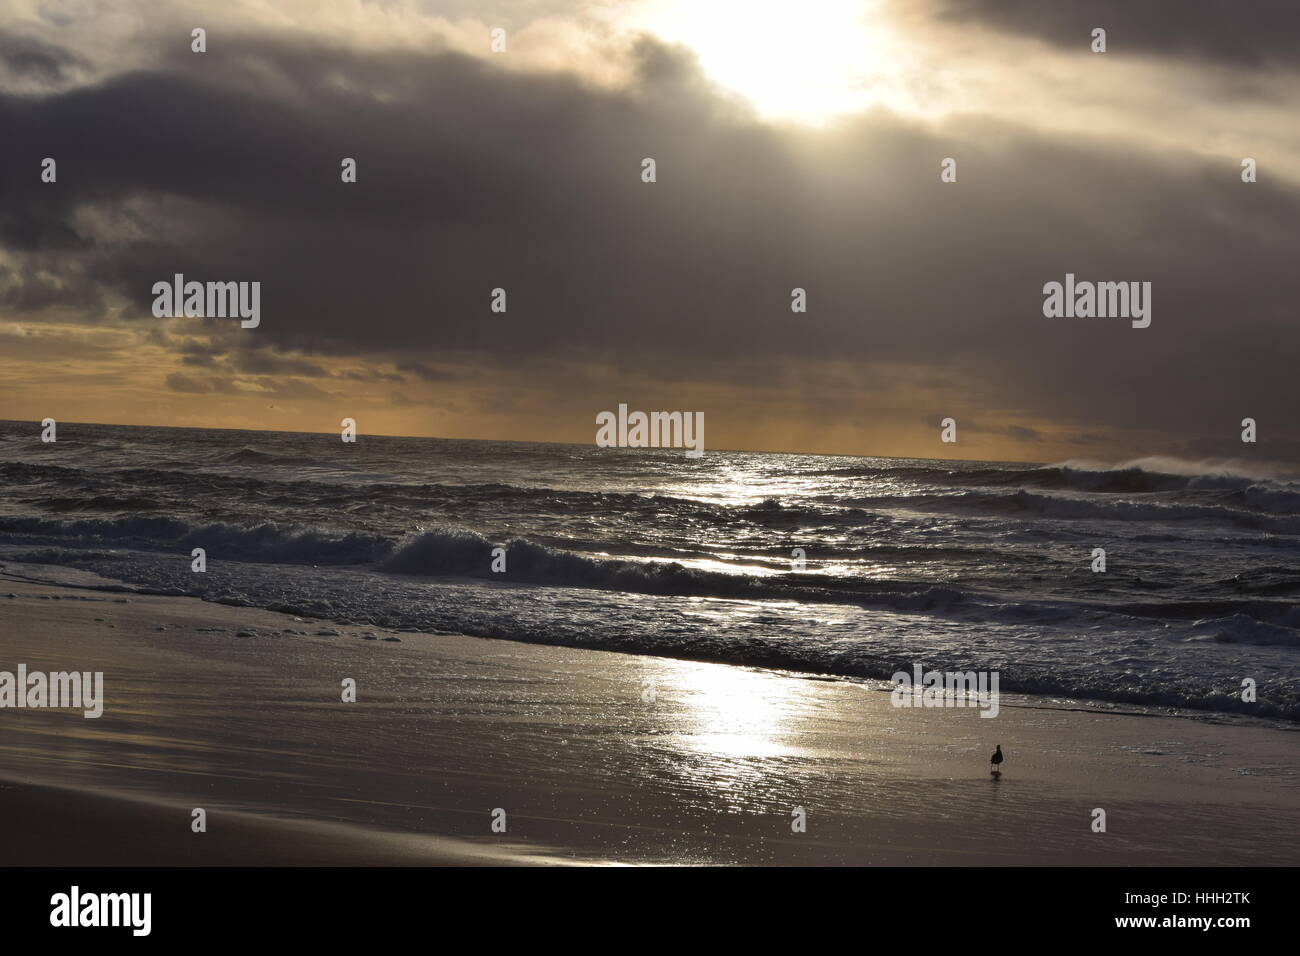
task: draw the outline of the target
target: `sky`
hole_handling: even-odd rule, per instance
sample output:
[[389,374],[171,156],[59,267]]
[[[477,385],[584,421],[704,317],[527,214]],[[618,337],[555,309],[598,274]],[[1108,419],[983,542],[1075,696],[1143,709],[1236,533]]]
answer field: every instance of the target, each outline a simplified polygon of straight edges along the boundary
[[[598,413],[619,408],[704,412],[708,448],[1028,461],[1121,461],[1146,455],[1298,463],[1296,289],[1300,172],[1300,6],[1275,0],[1063,0],[801,0],[399,2],[230,0],[224,3],[0,0],[0,418],[319,431],[354,417],[361,433],[594,443]],[[153,285],[181,273],[187,280],[260,282],[261,323],[153,315]],[[1044,284],[1081,280],[1151,283],[1151,320],[1044,316]],[[940,442],[942,419],[956,420],[957,443]],[[1257,421],[1258,442],[1240,441],[1245,417]],[[806,290],[807,312],[791,311],[793,289]],[[342,182],[343,159],[356,160],[356,182]],[[1242,182],[1242,159],[1255,160],[1256,182]],[[56,160],[56,181],[42,182],[43,159]],[[194,28],[206,30],[206,52],[192,51]],[[491,310],[495,288],[506,290],[506,311]],[[943,160],[955,159],[956,181],[942,181]],[[643,182],[643,159],[655,159],[655,182]],[[1105,29],[1106,52],[1093,52],[1095,28]]]

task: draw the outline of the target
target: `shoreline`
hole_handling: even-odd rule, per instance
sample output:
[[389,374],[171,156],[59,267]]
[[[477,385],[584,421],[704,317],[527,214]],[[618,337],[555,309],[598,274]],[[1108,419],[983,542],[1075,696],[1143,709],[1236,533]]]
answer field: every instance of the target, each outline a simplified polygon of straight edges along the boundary
[[[106,710],[98,720],[53,710],[0,710],[0,836],[18,865],[40,864],[42,852],[71,866],[180,860],[206,840],[194,862],[299,865],[305,863],[575,863],[996,865],[1296,865],[1300,855],[1291,836],[1300,822],[1300,740],[1292,731],[1247,722],[1005,704],[995,720],[974,709],[892,708],[887,695],[855,683],[721,664],[451,635],[405,634],[174,597],[31,583],[5,573],[0,600],[0,668],[104,670]],[[990,780],[986,757],[996,742],[1009,754],[1001,781]],[[189,806],[208,808],[208,834],[191,834]],[[339,688],[344,678],[357,680],[357,702],[342,703]],[[1092,810],[1107,810],[1107,833],[1091,832]],[[507,833],[491,832],[494,809],[506,811]],[[807,831],[792,832],[793,812],[802,808]]]
[[[37,558],[24,549],[0,545],[0,567],[31,569],[32,574],[10,573],[9,579],[36,584],[95,582],[86,586],[105,592],[162,597],[189,597],[206,603],[257,611],[272,610],[324,627],[345,626],[338,622],[374,620],[364,599],[337,604],[338,592],[385,591],[385,602],[404,589],[402,608],[420,608],[431,596],[438,609],[433,615],[399,611],[387,625],[346,625],[430,637],[452,635],[521,644],[653,656],[784,674],[815,680],[837,680],[880,689],[889,688],[900,655],[908,664],[940,671],[999,671],[1003,706],[1064,708],[1115,714],[1163,716],[1300,729],[1300,717],[1285,697],[1291,677],[1278,684],[1278,662],[1256,656],[1272,645],[1226,641],[1240,651],[1231,671],[1223,671],[1221,661],[1208,662],[1217,671],[1190,687],[1195,703],[1171,697],[1170,684],[1184,694],[1189,691],[1184,674],[1154,690],[1149,684],[1132,689],[1097,688],[1077,660],[1061,662],[1052,669],[1009,674],[1005,657],[954,659],[950,647],[928,649],[912,640],[868,668],[842,664],[833,653],[825,661],[807,657],[806,648],[789,653],[779,643],[759,641],[746,648],[681,637],[683,630],[656,635],[655,643],[641,643],[634,634],[614,629],[573,640],[558,636],[549,625],[564,616],[560,607],[540,630],[548,636],[537,638],[532,630],[482,628],[483,620],[472,615],[458,627],[454,608],[460,599],[479,600],[477,592],[529,595],[535,587],[550,595],[558,593],[591,624],[590,601],[625,593],[596,586],[554,587],[527,580],[502,581],[401,572],[378,566],[353,567],[236,560],[221,567],[221,587],[205,591],[187,588],[171,577],[155,582],[130,562],[156,553],[129,548],[113,549],[98,562],[59,563],[63,554]],[[1271,688],[1255,703],[1241,704],[1235,685],[1237,672],[1260,675],[1260,686]],[[759,606],[761,599],[681,594],[678,599],[690,606],[701,600],[722,611],[737,601],[743,606]],[[872,615],[906,629],[933,625],[926,617],[894,609]],[[1169,665],[1168,653],[1198,653],[1203,642],[1168,644],[1177,649],[1145,662],[1153,670]],[[104,577],[119,560],[129,568],[121,577]],[[890,625],[877,625],[871,641],[890,634]],[[827,604],[830,613],[842,615],[848,604]],[[957,628],[979,629],[979,622],[956,622]],[[275,582],[260,590],[255,583],[269,580]],[[662,601],[664,595],[634,595]],[[1153,642],[1164,647],[1163,635]]]

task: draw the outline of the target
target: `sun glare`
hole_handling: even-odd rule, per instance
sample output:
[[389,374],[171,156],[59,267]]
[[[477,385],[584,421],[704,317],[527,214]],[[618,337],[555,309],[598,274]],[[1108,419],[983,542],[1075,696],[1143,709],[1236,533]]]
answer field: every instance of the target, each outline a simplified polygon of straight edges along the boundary
[[794,3],[769,0],[649,0],[630,9],[626,25],[693,49],[703,70],[713,81],[747,99],[764,117],[817,123],[879,103],[890,105],[901,56],[877,12],[875,0],[803,0]]
[[677,700],[687,705],[694,726],[683,742],[692,749],[723,758],[749,758],[779,756],[791,751],[786,739],[791,733],[790,682],[771,674],[715,665],[673,661],[673,684]]

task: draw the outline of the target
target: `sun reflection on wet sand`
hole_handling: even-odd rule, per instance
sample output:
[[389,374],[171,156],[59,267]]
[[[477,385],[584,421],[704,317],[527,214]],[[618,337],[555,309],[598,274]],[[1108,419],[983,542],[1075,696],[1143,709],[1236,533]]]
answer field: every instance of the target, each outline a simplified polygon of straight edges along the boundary
[[818,706],[815,697],[807,692],[808,682],[793,681],[771,672],[705,663],[659,659],[650,664],[657,693],[655,708],[661,722],[657,732],[645,741],[646,770],[658,776],[662,786],[690,804],[730,812],[768,812],[785,805],[794,779],[816,759],[815,735],[809,735]]
[[787,687],[791,682],[766,673],[719,665],[672,661],[672,699],[687,708],[690,728],[682,733],[683,741],[690,749],[727,758],[768,758],[793,755],[798,751],[793,739],[799,703]]

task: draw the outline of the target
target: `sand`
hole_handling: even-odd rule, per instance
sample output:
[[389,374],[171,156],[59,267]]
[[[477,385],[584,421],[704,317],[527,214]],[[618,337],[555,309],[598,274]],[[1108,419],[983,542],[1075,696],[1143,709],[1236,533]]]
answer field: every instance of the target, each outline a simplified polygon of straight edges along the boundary
[[[0,709],[0,863],[11,865],[521,864],[1260,865],[1300,863],[1300,734],[1232,719],[1154,716],[1006,696],[995,720],[972,709],[898,709],[878,685],[722,665],[445,635],[397,634],[182,598],[139,594],[78,571],[9,563],[0,574],[0,669],[104,671],[106,702],[99,720],[68,710]],[[987,756],[999,742],[1008,756],[1001,779],[990,778]],[[192,809],[206,810],[207,832],[191,831]],[[1091,830],[1095,807],[1106,811],[1106,833]],[[357,681],[356,702],[340,699],[347,678]],[[806,814],[806,832],[791,832],[795,810]]]

